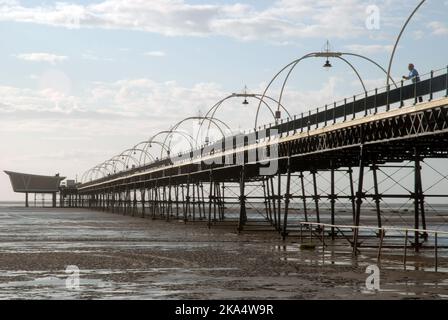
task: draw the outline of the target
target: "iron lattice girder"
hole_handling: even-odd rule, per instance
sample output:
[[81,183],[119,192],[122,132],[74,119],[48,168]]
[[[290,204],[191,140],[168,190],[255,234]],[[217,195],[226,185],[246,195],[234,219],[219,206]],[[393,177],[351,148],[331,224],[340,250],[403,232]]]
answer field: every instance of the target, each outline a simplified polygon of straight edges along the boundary
[[410,114],[405,114],[394,117],[363,123],[359,125],[346,127],[315,135],[310,135],[306,137],[281,143],[279,147],[279,157],[287,156],[290,150],[293,155],[302,155],[315,152],[324,152],[328,150],[363,144],[380,143],[387,143],[395,139],[412,139],[417,136],[424,135],[440,134],[448,130],[448,106],[445,106]]

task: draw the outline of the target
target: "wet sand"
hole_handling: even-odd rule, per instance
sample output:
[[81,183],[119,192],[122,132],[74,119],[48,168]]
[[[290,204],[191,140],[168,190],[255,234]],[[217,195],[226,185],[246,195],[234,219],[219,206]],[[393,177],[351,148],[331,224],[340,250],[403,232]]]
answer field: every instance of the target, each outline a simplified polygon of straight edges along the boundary
[[[397,262],[385,260],[385,267],[381,269],[381,291],[370,291],[365,288],[366,266],[375,263],[375,255],[364,254],[355,259],[350,255],[350,248],[343,246],[330,247],[323,252],[320,248],[313,251],[301,250],[298,239],[290,239],[284,243],[275,232],[245,232],[238,234],[234,227],[214,227],[209,230],[204,223],[185,223],[175,220],[168,222],[79,209],[8,208],[4,207],[0,209],[0,299],[245,299],[448,299],[448,272],[401,271],[389,269]],[[69,265],[77,265],[80,270],[80,290],[67,289],[65,268]]]

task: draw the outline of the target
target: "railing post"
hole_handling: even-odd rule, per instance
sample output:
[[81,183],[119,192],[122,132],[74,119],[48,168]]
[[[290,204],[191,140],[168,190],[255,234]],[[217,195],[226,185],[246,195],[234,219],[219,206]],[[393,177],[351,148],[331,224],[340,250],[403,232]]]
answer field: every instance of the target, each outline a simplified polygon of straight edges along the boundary
[[366,117],[368,115],[367,106],[368,93],[366,90],[365,94],[364,103],[364,116]]
[[304,130],[304,126],[303,124],[304,120],[304,116],[302,111],[301,116],[301,134]]
[[417,90],[417,79],[415,79],[414,86],[414,104],[417,104],[418,103]]
[[323,126],[327,127],[328,119],[328,106],[326,103],[325,108],[325,125]]
[[378,90],[376,87],[375,91],[374,102],[374,114],[377,114],[378,110],[377,101]]
[[[334,102],[333,111],[333,124],[337,123],[336,122],[336,106],[337,106],[336,102]],[[448,88],[447,90],[447,97],[448,95]]]
[[390,85],[387,85],[387,98],[386,107],[386,111],[389,111],[390,109]]
[[295,135],[297,132],[297,126],[296,119],[297,121],[296,116],[297,115],[294,115],[293,125],[294,133]]
[[307,128],[308,133],[311,129],[311,110],[310,109],[308,115]]
[[429,90],[430,94],[429,101],[432,101],[433,99],[433,92],[432,90],[433,86],[432,84],[434,75],[434,71],[432,69],[430,75],[430,79],[429,86],[430,86]]
[[343,107],[344,115],[344,120],[342,121],[346,122],[347,118],[347,109],[346,111],[347,104],[347,100],[345,97],[344,102],[344,109]]
[[401,80],[400,91],[400,107],[398,108],[402,108],[404,106],[403,97],[403,90],[404,82],[405,81]]
[[356,96],[353,96],[353,111],[352,109],[353,113],[353,121],[356,117],[356,112],[355,108]]
[[446,93],[445,97],[448,97],[448,67],[447,65],[446,72],[446,84],[445,82],[446,88]]

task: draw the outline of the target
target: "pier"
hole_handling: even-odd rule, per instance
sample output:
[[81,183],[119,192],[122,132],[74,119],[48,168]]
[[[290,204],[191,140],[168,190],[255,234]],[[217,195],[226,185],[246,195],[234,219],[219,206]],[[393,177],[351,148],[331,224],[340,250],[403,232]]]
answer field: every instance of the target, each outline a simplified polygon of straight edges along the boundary
[[[180,219],[184,221],[203,222],[210,228],[218,224],[233,225],[240,232],[247,230],[275,230],[284,238],[298,234],[303,222],[326,223],[334,226],[323,236],[336,237],[348,237],[355,253],[360,245],[358,226],[366,225],[380,228],[388,226],[388,219],[383,218],[385,209],[403,221],[392,226],[401,228],[403,237],[406,229],[414,229],[408,243],[416,251],[428,242],[428,234],[422,230],[440,227],[440,219],[431,226],[435,217],[428,214],[427,200],[448,198],[448,194],[425,192],[423,164],[428,160],[446,161],[448,147],[448,71],[443,69],[423,75],[421,81],[376,90],[300,114],[249,130],[242,134],[227,136],[175,156],[168,151],[165,157],[143,164],[128,166],[132,159],[146,157],[147,146],[133,148],[120,155],[121,159],[99,165],[86,172],[83,181],[76,189],[61,194],[61,202],[63,206],[95,209],[128,215],[168,220]],[[381,191],[381,183],[378,178],[379,173],[384,173],[385,179],[400,185],[387,170],[407,170],[406,177],[412,184],[405,187],[406,193],[389,193]],[[403,212],[395,212],[383,203],[392,199],[412,202],[412,214],[403,219]],[[353,226],[352,232],[344,233],[336,231],[337,224]],[[348,207],[349,213],[342,218],[337,209],[338,203]],[[319,234],[323,231],[318,225],[310,228]],[[118,171],[115,162],[123,162],[123,169]],[[439,173],[441,180],[446,179],[446,170]],[[374,214],[365,206],[374,203]],[[349,192],[340,192],[344,183]],[[149,139],[146,144],[155,144],[156,139]],[[167,134],[173,133],[177,127],[173,127]],[[383,232],[376,232],[375,236],[379,238]],[[426,98],[419,103],[419,97]]]

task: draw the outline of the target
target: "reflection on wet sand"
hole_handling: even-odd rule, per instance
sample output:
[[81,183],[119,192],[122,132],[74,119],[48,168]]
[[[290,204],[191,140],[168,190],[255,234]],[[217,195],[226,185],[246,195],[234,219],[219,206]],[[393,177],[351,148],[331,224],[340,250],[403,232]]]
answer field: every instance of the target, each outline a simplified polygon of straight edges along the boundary
[[[365,288],[366,266],[376,263],[376,250],[363,249],[362,254],[355,258],[345,243],[336,243],[325,248],[318,246],[311,250],[304,249],[295,237],[283,242],[275,232],[244,232],[239,235],[233,227],[215,227],[209,230],[204,224],[191,225],[176,221],[169,222],[128,217],[114,214],[74,209],[30,209],[1,207],[0,212],[0,299],[18,298],[37,299],[47,298],[74,299],[130,299],[134,298],[151,299],[326,299],[417,299],[448,298],[448,269],[441,267],[438,273],[434,272],[424,253],[409,260],[407,271],[400,270],[400,257],[391,249],[385,249],[381,263],[381,289],[375,293]],[[80,290],[67,289],[65,285],[67,276],[64,269],[69,265],[77,265],[80,270]],[[441,257],[447,254],[441,251]]]

